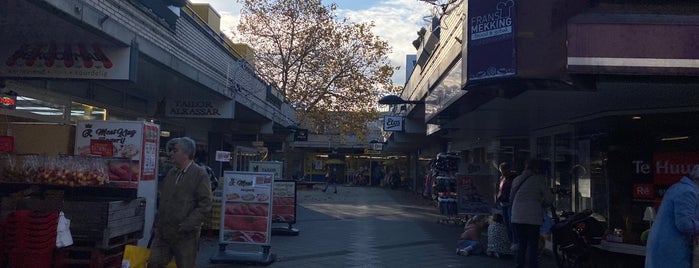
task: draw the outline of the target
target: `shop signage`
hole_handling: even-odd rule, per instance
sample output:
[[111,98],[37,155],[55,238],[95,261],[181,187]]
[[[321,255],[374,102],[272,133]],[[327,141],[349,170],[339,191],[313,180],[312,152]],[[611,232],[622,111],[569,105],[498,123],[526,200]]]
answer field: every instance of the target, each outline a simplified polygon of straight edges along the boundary
[[0,153],[13,153],[14,151],[14,137],[12,136],[0,136]]
[[73,43],[37,42],[39,43],[29,43],[0,45],[0,61],[5,64],[0,64],[0,77],[20,77],[89,79],[130,80],[129,72],[131,67],[131,47],[104,46],[99,44]]
[[308,129],[296,129],[296,130],[294,133],[294,141],[308,141]]
[[[568,70],[572,73],[653,75],[677,75],[696,76],[699,72],[699,52],[695,46],[697,34],[699,27],[696,23],[687,23],[674,17],[660,18],[665,21],[639,21],[632,23],[627,23],[628,19],[635,18],[636,14],[619,14],[602,23],[586,23],[582,21],[567,24],[567,38],[566,46]],[[667,40],[672,40],[672,48],[668,47]]]
[[221,162],[229,162],[231,158],[231,152],[227,151],[216,151],[215,158],[216,161]]
[[234,119],[234,101],[228,100],[202,100],[180,99],[174,100],[166,100],[166,116],[171,117],[198,118],[211,118]]
[[105,157],[112,157],[114,154],[114,145],[112,141],[101,139],[91,139],[90,142],[90,154],[95,155],[97,155]]
[[381,154],[381,151],[374,150],[372,149],[366,149],[365,147],[364,152],[364,154],[372,154],[377,155]]
[[466,64],[467,78],[462,83],[487,79],[507,77],[516,75],[516,48],[515,44],[516,36],[516,16],[515,0],[486,1],[478,0],[468,0],[468,18],[464,23],[464,35],[468,37],[468,42],[464,42],[464,47],[467,51],[463,54],[468,55]]
[[400,116],[385,116],[384,119],[383,130],[385,131],[389,131],[400,132],[404,131],[404,118]]
[[283,172],[283,162],[277,161],[250,161],[248,171],[257,172],[269,172],[274,174],[274,180],[281,180]]
[[694,165],[699,164],[699,152],[658,152],[653,154],[653,180],[655,184],[674,184],[681,178],[689,173]]
[[224,171],[224,185],[222,198],[221,217],[221,227],[219,235],[219,243],[232,244],[270,245],[271,227],[273,186],[274,182],[272,173]]
[[655,188],[653,184],[634,184],[633,187],[633,194],[632,192],[633,199],[650,199],[650,200],[654,199],[656,194],[655,192]]
[[7,93],[3,93],[0,97],[0,108],[5,109],[9,109],[13,110],[16,108],[17,96],[16,94]]

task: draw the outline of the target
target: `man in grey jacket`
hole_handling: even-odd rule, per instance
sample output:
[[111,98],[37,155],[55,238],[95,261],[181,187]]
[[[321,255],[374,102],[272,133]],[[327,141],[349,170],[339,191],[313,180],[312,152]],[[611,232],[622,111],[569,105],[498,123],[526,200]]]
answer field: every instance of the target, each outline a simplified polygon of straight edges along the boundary
[[516,267],[521,268],[525,267],[534,268],[538,267],[538,247],[540,232],[540,228],[543,222],[543,216],[544,208],[549,206],[553,200],[553,196],[547,184],[546,178],[541,174],[544,167],[542,160],[534,159],[529,159],[526,164],[524,172],[513,180],[510,196],[512,207],[511,223],[513,224],[516,231],[515,233],[518,237],[519,245],[516,255]]
[[196,146],[192,138],[184,137],[170,140],[167,145],[168,152],[173,161],[174,166],[158,186],[159,199],[158,210],[154,225],[154,238],[151,248],[151,254],[148,267],[164,268],[174,257],[177,267],[195,267],[199,239],[202,225],[212,207],[212,198],[211,185],[207,171],[193,162]]

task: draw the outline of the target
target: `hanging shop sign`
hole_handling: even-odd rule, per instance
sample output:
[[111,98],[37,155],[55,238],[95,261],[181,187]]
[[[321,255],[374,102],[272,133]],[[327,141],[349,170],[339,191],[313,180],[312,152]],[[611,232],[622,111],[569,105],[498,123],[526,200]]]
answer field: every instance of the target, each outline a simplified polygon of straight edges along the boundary
[[296,129],[296,130],[294,133],[294,141],[308,141],[308,129]]
[[28,43],[0,45],[0,60],[5,64],[0,64],[0,76],[5,77],[59,78],[88,79],[130,80],[130,69],[135,67],[131,55],[132,51],[131,47],[104,46],[100,44],[40,42],[41,43]]
[[464,42],[463,46],[466,50],[464,54],[469,56],[465,62],[467,72],[463,73],[466,79],[462,79],[462,83],[497,78],[508,77],[516,75],[516,15],[515,0],[485,1],[468,0],[468,19],[464,21],[464,36],[468,36],[468,42]]
[[211,118],[234,119],[234,101],[208,100],[175,99],[166,100],[166,116],[171,117],[198,118]]
[[231,158],[231,152],[229,151],[216,151],[215,158],[216,161],[219,162],[229,162]]
[[400,116],[385,116],[384,119],[383,130],[385,131],[389,131],[400,132],[404,131],[404,118]]
[[265,172],[248,172],[224,171],[224,185],[222,199],[221,227],[219,235],[219,243],[232,244],[270,245],[271,229],[273,185],[274,184],[273,173]]

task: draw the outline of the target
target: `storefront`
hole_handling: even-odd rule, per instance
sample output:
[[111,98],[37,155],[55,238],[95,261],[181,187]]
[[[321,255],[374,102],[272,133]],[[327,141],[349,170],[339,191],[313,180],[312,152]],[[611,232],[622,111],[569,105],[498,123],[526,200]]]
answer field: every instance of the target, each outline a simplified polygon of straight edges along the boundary
[[[209,155],[208,164],[214,163],[215,150],[233,151],[240,145],[250,145],[261,133],[270,138],[275,152],[289,133],[285,128],[290,123],[285,104],[271,104],[265,97],[272,89],[258,79],[251,79],[242,87],[218,68],[240,69],[243,63],[235,58],[220,36],[196,21],[194,12],[185,6],[180,14],[164,6],[158,10],[146,8],[138,1],[106,3],[96,6],[80,1],[81,5],[54,5],[52,1],[21,1],[1,0],[3,20],[0,24],[0,40],[9,40],[0,46],[0,98],[0,182],[2,186],[2,217],[19,208],[56,211],[62,209],[73,216],[75,242],[100,242],[100,254],[119,254],[112,249],[137,241],[141,245],[147,245],[155,212],[158,172],[167,169],[164,164],[166,156],[165,143],[173,137],[190,136],[196,141],[198,151]],[[112,208],[129,209],[136,205],[138,215],[128,219],[103,218],[110,220],[98,226],[87,226],[85,221],[98,213],[111,213]],[[253,90],[261,94],[235,100],[235,92]],[[100,228],[108,230],[98,235],[84,234]],[[167,22],[159,20],[158,15],[169,14]],[[64,202],[77,202],[74,207],[62,206]],[[248,72],[235,77],[252,78]],[[234,161],[224,163],[227,169],[234,165]],[[227,84],[237,84],[234,92]],[[91,264],[103,268],[107,263]],[[110,202],[129,205],[121,207]],[[255,148],[259,160],[260,148]],[[133,26],[134,21],[144,25]],[[27,197],[34,201],[21,201]],[[148,1],[154,5],[165,4]],[[122,232],[110,232],[116,228]]]

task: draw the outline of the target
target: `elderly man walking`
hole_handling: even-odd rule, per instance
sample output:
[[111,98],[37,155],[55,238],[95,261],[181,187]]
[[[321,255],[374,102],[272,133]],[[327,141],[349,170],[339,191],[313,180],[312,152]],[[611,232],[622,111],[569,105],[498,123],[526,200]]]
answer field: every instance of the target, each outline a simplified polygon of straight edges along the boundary
[[193,139],[186,137],[172,139],[168,142],[166,147],[175,166],[170,170],[162,182],[158,186],[159,199],[158,210],[155,220],[155,233],[148,267],[164,268],[174,257],[177,267],[190,268],[195,267],[199,239],[202,225],[212,207],[212,199],[211,184],[206,170],[193,162],[196,146]]

